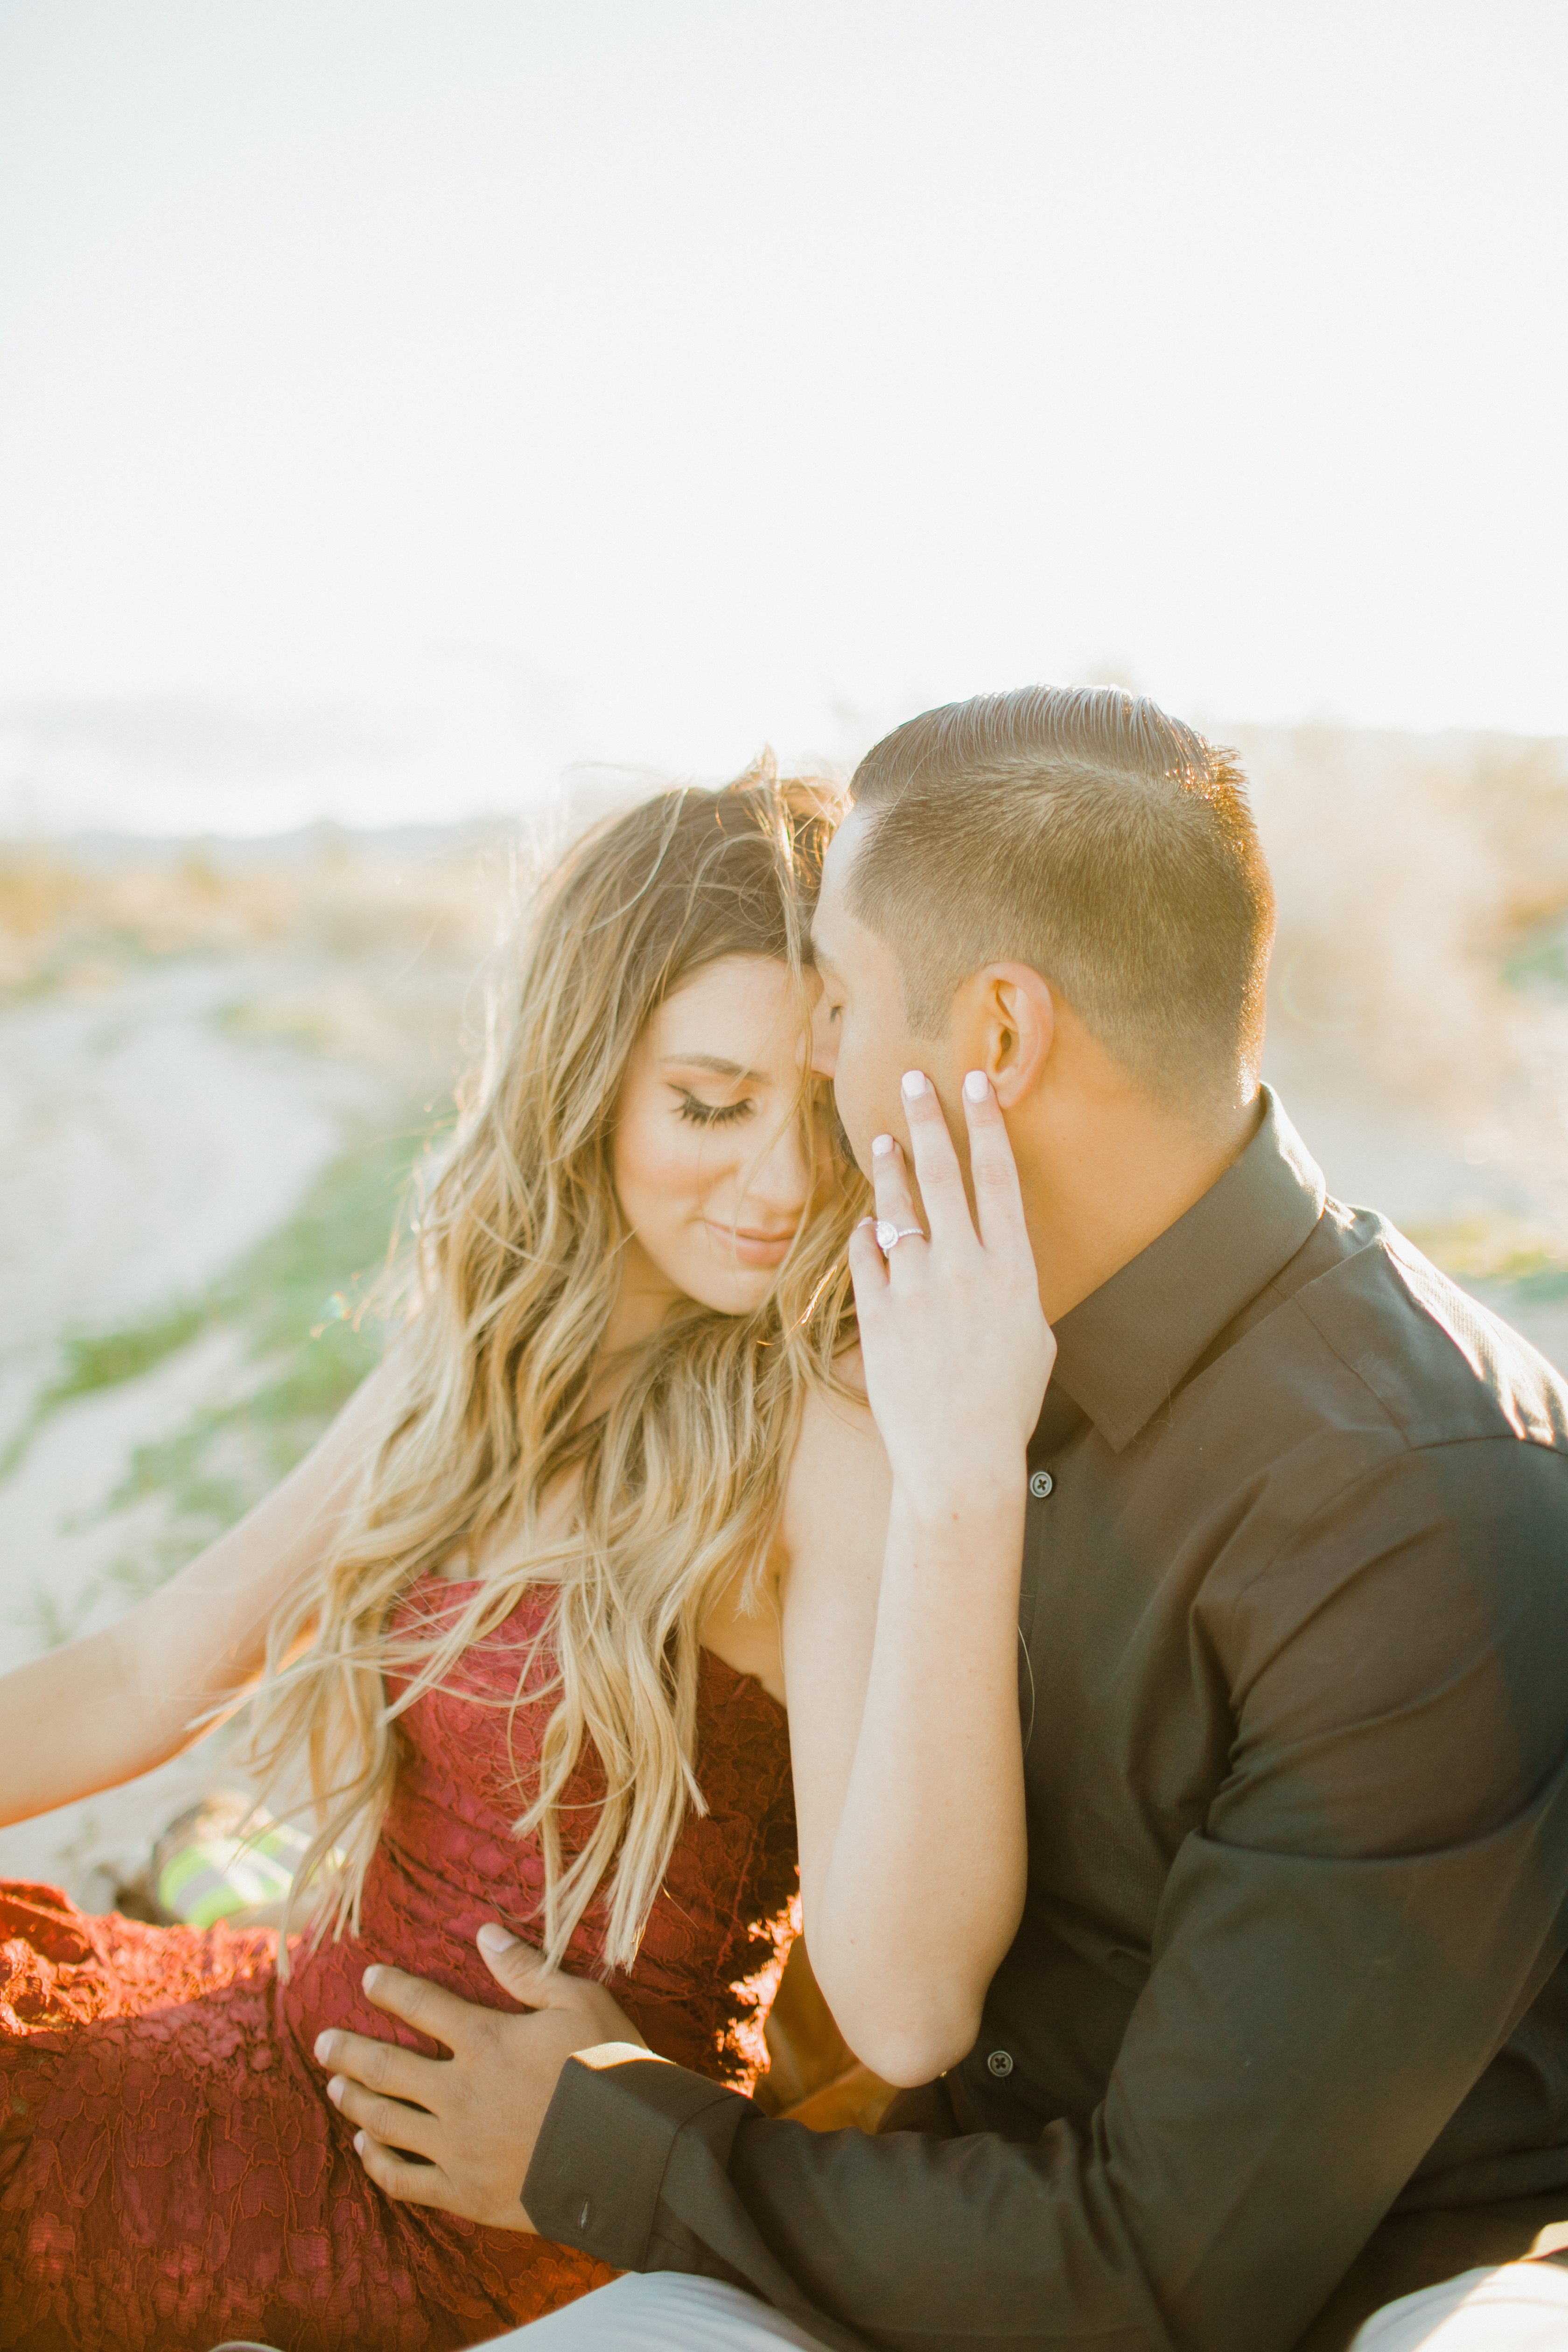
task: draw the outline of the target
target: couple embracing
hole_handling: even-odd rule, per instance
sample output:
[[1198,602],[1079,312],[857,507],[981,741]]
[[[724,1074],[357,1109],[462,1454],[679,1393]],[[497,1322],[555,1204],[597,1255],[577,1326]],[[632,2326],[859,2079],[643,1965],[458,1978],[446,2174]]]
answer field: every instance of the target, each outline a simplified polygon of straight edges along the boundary
[[[954,705],[897,729],[860,765],[844,819],[823,790],[767,780],[657,799],[579,844],[543,894],[503,1035],[419,1222],[407,1328],[313,1454],[247,1519],[131,1616],[0,1684],[0,1817],[16,1819],[142,1772],[250,1695],[263,1764],[313,1785],[321,1821],[298,1938],[84,1918],[47,1888],[0,1886],[0,2347],[448,2347],[533,2323],[540,2352],[792,2346],[1331,2352],[1369,2315],[1390,2347],[1455,2326],[1568,2327],[1568,2273],[1549,2259],[1568,2189],[1568,1397],[1553,1372],[1371,1213],[1337,1204],[1258,1071],[1273,897],[1235,763],[1149,703],[1112,690],[1034,690]],[[789,1927],[797,1846],[805,1923],[817,1979],[851,2048],[900,2090],[879,2133],[812,2133],[747,2099]]]

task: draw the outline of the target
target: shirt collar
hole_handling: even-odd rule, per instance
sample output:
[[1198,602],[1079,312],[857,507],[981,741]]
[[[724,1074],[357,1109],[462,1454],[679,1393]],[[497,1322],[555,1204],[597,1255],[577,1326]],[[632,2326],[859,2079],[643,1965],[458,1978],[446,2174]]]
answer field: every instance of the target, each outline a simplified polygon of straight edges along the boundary
[[1058,1350],[1051,1388],[1063,1387],[1117,1453],[1132,1440],[1219,1333],[1303,1245],[1323,1213],[1325,1181],[1272,1090],[1264,1086],[1262,1122],[1242,1154],[1188,1211],[1143,1251],[1061,1318],[1055,1330]]

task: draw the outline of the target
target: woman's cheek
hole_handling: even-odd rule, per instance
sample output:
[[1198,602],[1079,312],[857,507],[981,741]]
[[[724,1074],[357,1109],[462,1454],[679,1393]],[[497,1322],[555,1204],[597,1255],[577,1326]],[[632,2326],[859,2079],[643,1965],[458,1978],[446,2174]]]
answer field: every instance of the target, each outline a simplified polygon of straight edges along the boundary
[[654,1182],[668,1199],[672,1209],[684,1210],[701,1192],[705,1139],[701,1129],[686,1121],[670,1120],[649,1156]]
[[624,1206],[635,1225],[673,1224],[684,1218],[700,1187],[702,1139],[699,1131],[667,1113],[662,1119],[640,1119],[625,1123],[617,1136],[617,1182]]

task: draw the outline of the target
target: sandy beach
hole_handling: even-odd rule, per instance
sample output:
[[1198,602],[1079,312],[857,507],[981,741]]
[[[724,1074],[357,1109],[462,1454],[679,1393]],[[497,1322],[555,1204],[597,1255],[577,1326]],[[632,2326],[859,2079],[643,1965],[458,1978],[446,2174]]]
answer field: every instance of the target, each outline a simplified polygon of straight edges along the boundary
[[[511,846],[470,833],[350,845],[335,835],[231,854],[96,844],[90,856],[12,850],[0,904],[0,1667],[104,1622],[181,1565],[281,1475],[376,1357],[375,1329],[356,1328],[364,1296],[384,1260],[397,1200],[416,1157],[447,1122],[476,979],[509,904]],[[103,1906],[144,1861],[150,1838],[191,1793],[237,1776],[223,1733],[143,1781],[0,1833],[0,1874],[45,1878]]]

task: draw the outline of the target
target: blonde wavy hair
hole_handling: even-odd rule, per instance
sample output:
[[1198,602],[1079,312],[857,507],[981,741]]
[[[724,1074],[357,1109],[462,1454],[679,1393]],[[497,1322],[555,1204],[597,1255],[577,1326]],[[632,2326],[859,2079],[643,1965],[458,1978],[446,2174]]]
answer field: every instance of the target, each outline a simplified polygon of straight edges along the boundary
[[[316,1935],[357,1931],[361,1891],[398,1769],[398,1716],[508,1617],[532,1583],[552,1589],[545,1628],[521,1661],[513,1706],[551,1705],[531,1786],[520,1781],[516,1835],[539,1837],[543,1863],[542,1946],[555,1962],[596,1896],[605,1913],[604,1967],[630,1965],[687,1809],[705,1810],[695,1763],[700,1629],[738,1573],[751,1606],[772,1538],[806,1382],[826,1375],[849,1311],[845,1250],[865,1187],[834,1147],[826,1199],[804,1223],[765,1304],[751,1316],[726,1315],[687,1300],[630,1359],[606,1408],[592,1403],[627,1233],[611,1173],[615,1111],[630,1055],[652,1012],[700,967],[730,954],[779,958],[805,982],[806,919],[840,797],[817,781],[777,781],[768,758],[721,791],[672,790],[593,830],[545,883],[526,929],[527,949],[450,1152],[416,1212],[397,1402],[354,1506],[321,1569],[272,1626],[254,1739],[263,1776],[308,1766],[320,1828],[295,1885],[308,1892]],[[479,1570],[476,1590],[440,1615],[394,1619],[410,1584],[464,1548]],[[607,1793],[585,1835],[563,1820],[571,1775],[586,1744],[602,1761]],[[578,1483],[570,1530],[548,1540],[540,1525],[544,1496],[568,1475]],[[804,1073],[799,1116],[821,1118]]]

